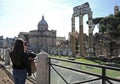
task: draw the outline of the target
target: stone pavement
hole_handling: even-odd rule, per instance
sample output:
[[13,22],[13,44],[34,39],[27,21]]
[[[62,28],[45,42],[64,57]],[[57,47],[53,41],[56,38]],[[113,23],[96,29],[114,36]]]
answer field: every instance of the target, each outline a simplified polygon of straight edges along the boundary
[[13,84],[13,82],[7,74],[2,66],[0,64],[0,84]]
[[[12,75],[12,71],[11,66],[6,66],[4,65],[4,61],[1,61],[0,59],[0,84],[14,84]],[[27,79],[25,84],[35,84],[33,83],[29,80]],[[28,78],[30,79],[29,76]]]

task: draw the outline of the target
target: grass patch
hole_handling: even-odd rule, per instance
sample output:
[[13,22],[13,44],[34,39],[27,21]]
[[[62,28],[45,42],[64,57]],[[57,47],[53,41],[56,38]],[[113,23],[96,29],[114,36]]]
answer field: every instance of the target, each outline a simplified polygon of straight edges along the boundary
[[[101,68],[93,67],[90,66],[77,64],[66,62],[61,61],[60,64],[68,67],[73,68],[74,68],[76,65],[78,70],[79,69],[85,71],[94,73],[98,74],[102,74],[102,69]],[[79,58],[78,60],[78,58],[73,61],[78,62],[80,62],[90,64],[101,64],[99,65],[104,64],[106,63],[98,60],[96,60],[92,61],[94,60],[88,60],[83,58]],[[110,70],[106,70],[106,75],[110,77],[116,77],[120,76],[120,72],[118,71]],[[53,56],[55,55],[49,57],[61,59],[67,60],[70,58],[67,56]],[[115,64],[118,66],[120,66],[120,64]]]

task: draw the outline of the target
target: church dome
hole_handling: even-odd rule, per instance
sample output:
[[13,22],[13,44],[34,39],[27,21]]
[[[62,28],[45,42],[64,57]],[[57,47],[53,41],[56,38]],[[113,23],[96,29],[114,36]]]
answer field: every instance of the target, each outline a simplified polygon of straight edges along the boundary
[[45,21],[44,16],[42,16],[42,20],[38,23],[38,30],[48,30],[48,23]]

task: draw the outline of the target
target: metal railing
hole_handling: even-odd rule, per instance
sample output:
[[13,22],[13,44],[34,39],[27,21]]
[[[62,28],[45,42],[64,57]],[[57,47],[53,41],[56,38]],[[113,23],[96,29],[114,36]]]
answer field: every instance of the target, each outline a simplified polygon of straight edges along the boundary
[[[108,77],[106,72],[108,71],[106,70],[111,70],[118,71],[120,74],[120,68],[107,66],[101,65],[86,64],[86,63],[75,62],[70,60],[66,60],[54,58],[50,58],[49,57],[50,61],[49,63],[52,68],[59,76],[59,78],[60,76],[62,80],[63,78],[63,81],[67,84],[77,84],[88,83],[89,81],[89,83],[93,81],[100,80],[102,80],[102,83],[100,84],[106,84],[106,82],[109,84],[114,84],[113,81],[118,82],[120,83],[120,77],[119,79],[112,77]],[[97,77],[97,78],[92,79],[88,80],[81,81],[79,82],[71,83],[66,80],[65,79],[59,72],[59,70],[58,72],[56,68],[55,70],[55,66],[58,67],[70,70],[80,73],[82,73],[90,75]],[[81,65],[92,66],[90,67],[100,68],[101,70],[101,74],[97,74],[92,72],[89,72],[84,70],[78,69],[80,70],[72,68],[71,68],[67,66],[67,67],[63,65],[55,64],[57,63],[52,63],[51,60],[53,60],[65,62],[76,64]]]

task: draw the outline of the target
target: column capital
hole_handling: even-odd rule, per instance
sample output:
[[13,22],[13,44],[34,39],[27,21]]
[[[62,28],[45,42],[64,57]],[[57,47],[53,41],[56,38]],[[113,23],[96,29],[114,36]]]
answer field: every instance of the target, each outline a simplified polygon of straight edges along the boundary
[[84,15],[80,14],[79,17],[82,18],[83,18]]
[[88,19],[91,20],[92,20],[92,18],[93,12],[91,11],[89,12],[88,13]]

